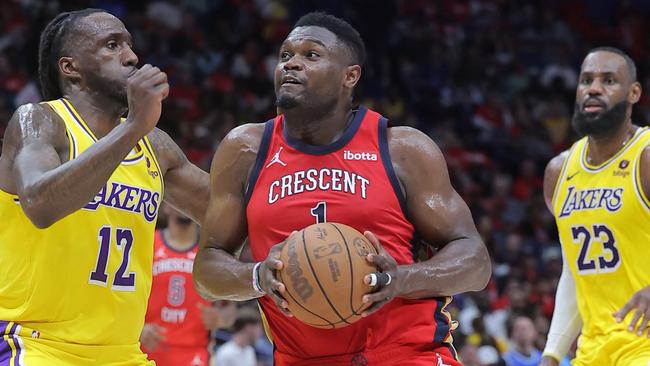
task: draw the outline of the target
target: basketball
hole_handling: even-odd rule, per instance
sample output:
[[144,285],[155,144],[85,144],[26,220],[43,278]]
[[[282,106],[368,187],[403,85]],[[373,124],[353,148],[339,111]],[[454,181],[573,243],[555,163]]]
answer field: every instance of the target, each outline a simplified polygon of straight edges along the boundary
[[296,318],[309,325],[319,328],[339,328],[352,324],[361,318],[361,314],[370,304],[362,303],[362,296],[370,291],[370,287],[362,281],[366,275],[378,270],[365,259],[368,254],[377,253],[373,245],[358,231],[346,225],[335,223],[321,223],[309,226],[289,237],[282,250],[280,259],[285,266],[278,273],[278,278],[287,286],[284,296],[289,305],[289,309]]

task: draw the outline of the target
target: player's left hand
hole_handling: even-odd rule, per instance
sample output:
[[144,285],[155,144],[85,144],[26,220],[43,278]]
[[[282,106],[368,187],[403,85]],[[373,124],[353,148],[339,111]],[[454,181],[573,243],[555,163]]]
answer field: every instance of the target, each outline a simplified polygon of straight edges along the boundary
[[[613,314],[618,323],[622,322],[628,313],[634,309],[637,309],[629,325],[628,330],[633,333],[636,329],[637,336],[642,336],[644,332],[648,329],[650,318],[650,285],[636,292],[628,302],[618,311]],[[650,331],[648,334],[648,338],[650,338]],[[636,326],[640,319],[641,322]]]
[[364,277],[364,283],[373,287],[374,291],[363,296],[363,303],[372,303],[372,305],[361,314],[365,317],[373,313],[389,302],[400,293],[402,287],[401,280],[402,280],[397,263],[393,257],[385,251],[374,234],[367,230],[364,235],[376,249],[378,254],[369,254],[366,259],[378,268],[379,272],[368,275]]

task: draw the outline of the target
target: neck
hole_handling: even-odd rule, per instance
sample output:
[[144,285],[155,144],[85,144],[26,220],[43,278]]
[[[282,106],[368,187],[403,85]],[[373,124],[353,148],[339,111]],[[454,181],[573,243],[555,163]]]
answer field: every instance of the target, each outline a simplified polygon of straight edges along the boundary
[[65,98],[71,103],[82,118],[98,139],[100,139],[107,134],[120,123],[120,117],[126,112],[126,108],[122,105],[115,104],[115,102],[97,94],[92,94],[80,91],[76,93],[66,93]]
[[606,161],[616,154],[626,143],[628,143],[638,127],[632,124],[629,118],[618,130],[613,133],[601,136],[597,135],[588,135],[588,146],[587,157],[590,164],[598,165]]
[[235,334],[232,339],[233,339],[234,343],[238,345],[238,346],[242,348],[250,345],[250,343],[245,335],[241,333],[237,333],[239,334]]
[[530,356],[532,353],[534,349],[535,348],[531,345],[533,344],[516,344],[516,348],[517,352],[525,356]]
[[188,250],[196,244],[198,235],[198,231],[197,227],[194,223],[184,226],[178,224],[170,221],[168,228],[163,231],[167,244],[175,250],[180,251]]
[[352,121],[354,114],[349,103],[344,106],[337,106],[334,108],[327,108],[327,112],[321,112],[310,110],[302,110],[299,108],[294,108],[284,112],[284,118],[286,131],[289,136],[310,145],[320,146],[331,144],[340,138],[348,125]]

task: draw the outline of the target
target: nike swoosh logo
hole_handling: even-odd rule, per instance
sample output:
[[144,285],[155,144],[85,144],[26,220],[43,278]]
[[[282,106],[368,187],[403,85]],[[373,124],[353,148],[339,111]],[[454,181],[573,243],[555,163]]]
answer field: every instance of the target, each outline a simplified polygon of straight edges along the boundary
[[579,171],[571,175],[567,176],[566,181],[569,181],[570,180],[578,174],[580,173]]

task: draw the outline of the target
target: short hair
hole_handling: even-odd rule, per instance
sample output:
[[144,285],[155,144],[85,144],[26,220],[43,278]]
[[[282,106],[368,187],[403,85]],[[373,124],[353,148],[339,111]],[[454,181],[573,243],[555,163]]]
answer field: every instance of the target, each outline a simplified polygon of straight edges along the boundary
[[365,45],[358,31],[347,22],[330,14],[323,12],[310,12],[310,13],[303,15],[295,24],[292,30],[298,27],[309,26],[315,26],[327,29],[336,35],[336,37],[344,43],[352,52],[354,60],[357,64],[361,65],[365,62],[366,54]]
[[57,99],[63,96],[59,78],[58,61],[62,55],[70,39],[70,34],[78,20],[94,13],[105,12],[101,9],[88,8],[86,9],[61,13],[48,23],[41,34],[39,46],[38,61],[38,76],[42,95],[45,100]]
[[623,51],[617,48],[613,47],[604,46],[600,47],[594,48],[589,51],[587,55],[600,51],[613,53],[619,55],[625,60],[632,82],[637,82],[637,69],[635,63],[629,55]]
[[233,324],[232,329],[234,333],[236,333],[243,329],[248,325],[253,325],[258,324],[261,322],[259,314],[255,311],[244,308],[242,308],[237,315]]

